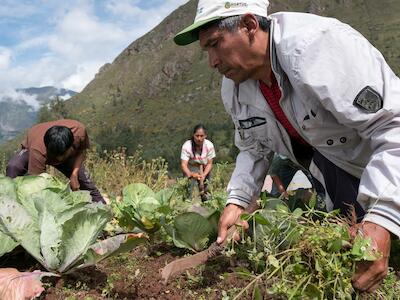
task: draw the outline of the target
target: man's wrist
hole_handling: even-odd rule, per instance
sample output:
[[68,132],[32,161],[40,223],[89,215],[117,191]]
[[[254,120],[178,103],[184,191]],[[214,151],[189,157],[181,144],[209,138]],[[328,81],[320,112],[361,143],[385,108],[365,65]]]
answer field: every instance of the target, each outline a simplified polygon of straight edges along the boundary
[[228,207],[235,207],[242,210],[242,212],[245,208],[242,206],[238,204],[233,203],[229,203],[225,206]]

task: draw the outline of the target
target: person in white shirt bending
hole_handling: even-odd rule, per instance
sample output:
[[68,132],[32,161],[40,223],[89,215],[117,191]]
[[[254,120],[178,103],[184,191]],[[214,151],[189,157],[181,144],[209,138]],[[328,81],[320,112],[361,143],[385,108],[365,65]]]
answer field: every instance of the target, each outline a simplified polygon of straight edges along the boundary
[[181,168],[184,175],[193,180],[191,181],[190,196],[191,196],[193,186],[196,182],[198,184],[200,196],[202,201],[207,201],[209,194],[207,187],[210,177],[212,168],[213,160],[216,157],[213,143],[207,139],[207,131],[203,124],[199,124],[194,127],[192,137],[183,144],[181,154]]

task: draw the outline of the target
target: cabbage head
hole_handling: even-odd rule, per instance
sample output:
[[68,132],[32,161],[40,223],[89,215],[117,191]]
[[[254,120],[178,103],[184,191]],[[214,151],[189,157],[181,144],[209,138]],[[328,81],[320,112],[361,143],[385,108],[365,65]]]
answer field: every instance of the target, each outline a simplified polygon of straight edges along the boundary
[[117,209],[119,217],[119,222],[121,225],[130,229],[137,227],[144,231],[151,233],[155,232],[160,229],[160,218],[163,214],[164,209],[169,208],[169,201],[172,195],[173,191],[169,189],[160,190],[157,194],[148,186],[142,183],[135,183],[125,187],[123,190],[123,197],[121,202],[117,204]]
[[[98,236],[112,216],[110,208],[104,204],[91,202],[91,197],[88,191],[71,192],[67,185],[47,174],[42,174],[38,176],[31,176],[19,177],[13,180],[4,177],[0,178],[0,218],[0,232],[23,247],[48,270],[59,273],[64,273],[82,265],[87,265],[87,252],[96,242]],[[129,238],[121,238],[118,240],[123,245]],[[101,257],[105,258],[108,251],[103,251]],[[116,252],[116,246],[114,241],[112,252]],[[92,255],[90,261],[97,262]],[[128,243],[132,244],[131,237]],[[0,246],[0,256],[2,250]]]

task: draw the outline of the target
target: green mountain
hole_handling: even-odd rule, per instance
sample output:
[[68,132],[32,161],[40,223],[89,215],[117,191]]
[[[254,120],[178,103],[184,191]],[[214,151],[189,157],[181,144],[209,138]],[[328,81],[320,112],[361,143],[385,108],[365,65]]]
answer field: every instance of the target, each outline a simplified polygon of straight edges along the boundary
[[[209,128],[209,136],[216,146],[218,157],[222,160],[232,159],[235,150],[233,146],[233,126],[220,101],[220,75],[208,67],[207,54],[201,51],[197,43],[184,47],[177,47],[172,40],[174,34],[193,22],[197,1],[191,0],[168,16],[164,21],[144,36],[131,44],[110,64],[104,65],[92,81],[86,86],[82,92],[65,102],[69,117],[77,118],[86,124],[92,140],[98,145],[99,149],[111,149],[125,145],[131,153],[141,144],[145,158],[160,156],[167,158],[171,166],[176,168],[179,164],[180,145],[190,136],[192,127],[201,121]],[[335,17],[351,25],[365,35],[377,48],[381,50],[389,63],[398,75],[400,70],[400,19],[398,15],[400,11],[400,0],[383,0],[379,1],[367,0],[289,0],[275,1],[271,0],[270,12],[285,10],[315,13],[321,15]]]

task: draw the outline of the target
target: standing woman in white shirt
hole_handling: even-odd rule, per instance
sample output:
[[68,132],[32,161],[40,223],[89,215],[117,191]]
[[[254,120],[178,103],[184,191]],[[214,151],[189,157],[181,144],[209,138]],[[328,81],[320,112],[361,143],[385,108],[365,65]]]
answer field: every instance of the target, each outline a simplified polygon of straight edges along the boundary
[[191,184],[190,197],[194,183],[198,183],[201,200],[206,201],[209,195],[207,188],[207,183],[209,182],[211,173],[213,160],[216,157],[213,143],[207,139],[207,131],[203,124],[199,124],[194,127],[192,137],[183,144],[181,154],[181,168],[184,175],[192,180]]

